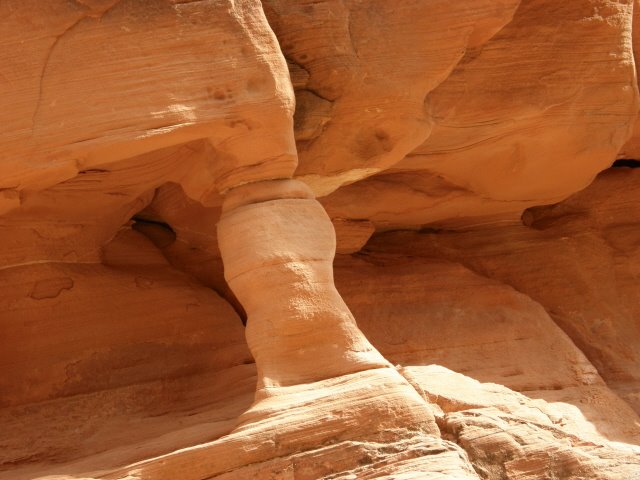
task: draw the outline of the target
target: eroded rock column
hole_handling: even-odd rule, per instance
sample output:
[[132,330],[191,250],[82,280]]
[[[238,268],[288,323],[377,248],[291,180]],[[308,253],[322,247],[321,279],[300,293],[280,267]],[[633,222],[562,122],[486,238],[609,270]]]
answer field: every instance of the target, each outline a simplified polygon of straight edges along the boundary
[[334,286],[332,261],[335,253],[335,233],[329,217],[304,183],[290,179],[249,183],[230,190],[226,196],[218,229],[219,242],[227,281],[248,313],[246,336],[258,368],[258,394],[268,392],[269,387],[287,386],[315,381],[373,368],[388,367],[388,363],[359,330],[352,315]]

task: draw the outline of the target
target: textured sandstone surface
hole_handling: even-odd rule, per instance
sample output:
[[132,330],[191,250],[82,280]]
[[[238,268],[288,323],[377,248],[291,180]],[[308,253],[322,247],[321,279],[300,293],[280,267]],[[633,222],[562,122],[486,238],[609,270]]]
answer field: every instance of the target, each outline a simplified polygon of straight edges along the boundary
[[640,479],[640,191],[637,56],[640,51],[640,3],[636,0],[397,0],[55,0],[50,2],[7,0],[0,4],[0,270],[0,480],[409,479]]

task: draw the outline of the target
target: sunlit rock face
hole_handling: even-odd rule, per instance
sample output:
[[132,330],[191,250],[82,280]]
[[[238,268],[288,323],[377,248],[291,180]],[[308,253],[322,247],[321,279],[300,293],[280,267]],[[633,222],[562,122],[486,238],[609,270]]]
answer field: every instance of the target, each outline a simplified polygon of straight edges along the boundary
[[465,2],[409,0],[152,0],[8,0],[0,3],[0,117],[0,439],[0,480],[65,479],[143,480],[262,479],[632,479],[640,474],[640,192],[637,67],[640,3],[630,0],[476,0]]

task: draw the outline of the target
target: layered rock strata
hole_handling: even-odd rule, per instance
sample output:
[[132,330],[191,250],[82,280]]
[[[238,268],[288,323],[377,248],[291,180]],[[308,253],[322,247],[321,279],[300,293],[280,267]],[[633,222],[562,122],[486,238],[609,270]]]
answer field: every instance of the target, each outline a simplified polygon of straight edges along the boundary
[[[360,456],[375,450],[374,444],[398,444],[398,453],[407,448],[414,453],[386,459],[389,472],[402,471],[404,467],[393,468],[392,463],[409,461],[411,472],[435,478],[444,472],[433,466],[442,461],[448,465],[444,468],[459,478],[476,478],[464,453],[454,444],[441,439],[431,410],[409,382],[390,365],[360,332],[353,317],[334,287],[332,263],[335,252],[335,234],[327,215],[306,186],[298,181],[284,179],[245,184],[226,192],[221,220],[218,226],[219,242],[227,281],[247,313],[246,338],[256,362],[258,381],[254,406],[238,418],[239,426],[227,436],[192,451],[178,452],[130,467],[123,473],[110,474],[107,478],[124,478],[132,473],[149,479],[190,478],[218,475],[222,478],[244,478],[271,469],[291,470],[293,475],[308,478],[357,469]],[[343,458],[334,454],[340,445],[355,449]],[[348,412],[341,407],[347,398],[352,405]],[[322,418],[322,429],[316,429],[316,418]],[[269,462],[255,467],[244,467],[257,462]],[[327,449],[316,448],[325,444],[335,446]],[[309,408],[313,409],[313,419],[309,415]]]
[[0,87],[5,127],[0,133],[0,474],[2,480],[64,479],[159,480],[274,478],[632,479],[640,472],[639,360],[637,170],[615,169],[600,175],[591,187],[575,195],[616,159],[637,157],[637,0],[478,0],[473,2],[346,0],[153,0],[86,0],[45,2],[8,0],[0,4]]

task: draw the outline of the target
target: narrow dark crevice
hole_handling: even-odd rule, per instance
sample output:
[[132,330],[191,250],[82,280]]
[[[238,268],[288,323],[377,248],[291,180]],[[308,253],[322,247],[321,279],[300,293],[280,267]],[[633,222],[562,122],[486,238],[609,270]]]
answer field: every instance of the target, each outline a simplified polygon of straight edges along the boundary
[[618,159],[620,160],[616,160],[612,165],[611,168],[640,168],[640,160],[630,159]]
[[170,225],[164,222],[141,217],[137,215],[130,219],[134,222],[131,227],[133,230],[137,231],[145,236],[161,251],[175,241],[177,237],[175,232]]
[[134,223],[132,228],[136,229],[136,225],[142,224],[153,225],[159,226],[170,231],[175,234],[174,230],[168,223],[157,220],[154,220],[136,215],[131,218]]
[[202,278],[192,271],[185,269],[183,265],[177,264],[165,250],[173,244],[177,239],[176,233],[169,224],[161,220],[151,219],[147,216],[135,215],[132,219],[132,229],[142,234],[150,240],[161,252],[173,267],[193,277],[204,286],[213,290],[232,307],[246,327],[247,315],[244,309],[224,280],[221,273],[218,281],[213,282],[209,282]]

